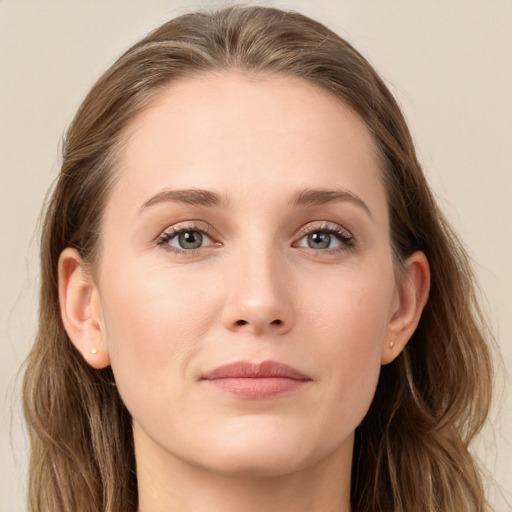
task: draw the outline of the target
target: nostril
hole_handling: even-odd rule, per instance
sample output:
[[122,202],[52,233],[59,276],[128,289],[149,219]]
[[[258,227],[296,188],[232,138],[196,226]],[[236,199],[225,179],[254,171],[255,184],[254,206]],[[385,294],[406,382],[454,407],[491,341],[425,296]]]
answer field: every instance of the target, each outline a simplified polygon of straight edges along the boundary
[[[235,322],[235,325],[240,326],[242,326],[248,324],[250,323],[246,320],[240,319]],[[276,319],[269,323],[271,324],[268,325],[275,325],[279,326],[283,324],[283,321],[280,319]]]

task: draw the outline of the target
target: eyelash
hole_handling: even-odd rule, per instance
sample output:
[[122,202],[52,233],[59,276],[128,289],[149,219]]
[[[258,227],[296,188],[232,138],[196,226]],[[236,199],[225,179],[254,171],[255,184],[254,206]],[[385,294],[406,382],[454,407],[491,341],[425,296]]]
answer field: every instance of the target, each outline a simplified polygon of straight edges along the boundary
[[199,226],[195,224],[189,224],[191,225],[179,226],[178,228],[172,227],[160,235],[157,240],[157,245],[161,246],[165,250],[172,252],[179,255],[188,256],[193,256],[205,248],[191,249],[183,249],[169,245],[168,244],[172,239],[184,232],[199,232],[207,236],[210,230]]
[[[309,249],[315,251],[315,254],[322,255],[335,253],[346,250],[352,250],[355,246],[355,239],[353,235],[345,229],[334,223],[326,222],[321,226],[316,226],[312,228],[301,228],[298,241],[302,240],[304,237],[316,232],[320,232],[335,236],[342,245],[342,247],[331,249]],[[209,237],[209,230],[194,224],[170,228],[159,236],[157,240],[157,245],[162,247],[165,250],[180,255],[192,257],[206,247],[194,249],[183,249],[169,245],[168,243],[177,236],[185,232],[198,232]],[[215,243],[212,245],[221,245]]]
[[302,228],[300,231],[299,241],[306,236],[316,232],[327,233],[325,234],[333,235],[341,242],[342,246],[338,248],[330,249],[315,249],[309,248],[319,255],[331,254],[347,250],[352,250],[355,246],[355,237],[347,230],[336,224],[328,222],[326,222],[320,226],[309,227]]

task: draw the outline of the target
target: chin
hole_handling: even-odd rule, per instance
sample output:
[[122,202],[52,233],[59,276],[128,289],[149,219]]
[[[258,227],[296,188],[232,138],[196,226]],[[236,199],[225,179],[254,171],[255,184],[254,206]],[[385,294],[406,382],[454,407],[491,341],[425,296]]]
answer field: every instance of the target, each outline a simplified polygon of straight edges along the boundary
[[209,447],[203,450],[200,465],[217,474],[264,478],[287,475],[313,465],[328,454],[333,449],[302,430],[272,428],[272,425],[264,425],[260,423],[257,428],[252,428],[234,432],[230,429],[224,433],[218,432],[204,445]]

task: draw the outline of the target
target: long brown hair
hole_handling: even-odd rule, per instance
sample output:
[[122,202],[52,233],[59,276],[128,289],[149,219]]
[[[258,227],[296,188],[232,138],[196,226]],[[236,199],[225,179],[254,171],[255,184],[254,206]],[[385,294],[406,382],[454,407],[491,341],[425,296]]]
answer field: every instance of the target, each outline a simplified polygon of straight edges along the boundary
[[90,368],[68,339],[59,315],[57,262],[63,248],[76,247],[85,261],[93,261],[101,240],[101,217],[116,175],[116,156],[123,141],[123,128],[166,86],[182,77],[204,72],[234,69],[249,73],[277,74],[299,77],[327,90],[354,110],[367,125],[379,151],[391,222],[391,243],[397,269],[413,251],[422,250],[429,260],[432,280],[430,297],[419,325],[407,347],[394,363],[383,367],[375,398],[367,415],[356,431],[351,488],[352,512],[385,512],[482,511],[487,509],[478,468],[467,448],[487,417],[491,390],[491,368],[486,325],[479,309],[474,277],[464,250],[435,203],[417,159],[411,136],[397,103],[374,69],[354,48],[324,26],[300,14],[261,7],[229,7],[213,13],[188,14],[169,21],[133,46],[98,80],[82,104],[70,126],[63,145],[62,169],[47,207],[41,242],[41,287],[38,336],[26,363],[24,382],[24,409],[31,439],[29,506],[32,512],[136,511],[137,489],[131,419],[118,394],[110,368],[98,371]]

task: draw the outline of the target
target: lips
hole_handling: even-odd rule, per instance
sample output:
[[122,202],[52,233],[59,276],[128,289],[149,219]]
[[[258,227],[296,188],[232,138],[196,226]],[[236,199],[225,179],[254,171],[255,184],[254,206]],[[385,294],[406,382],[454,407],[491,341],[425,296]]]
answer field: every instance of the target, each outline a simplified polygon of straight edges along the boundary
[[204,375],[201,380],[218,390],[226,392],[241,398],[256,399],[263,399],[300,389],[312,380],[300,371],[288,365],[274,361],[267,360],[260,363],[253,363],[245,361],[241,361],[221,366]]

